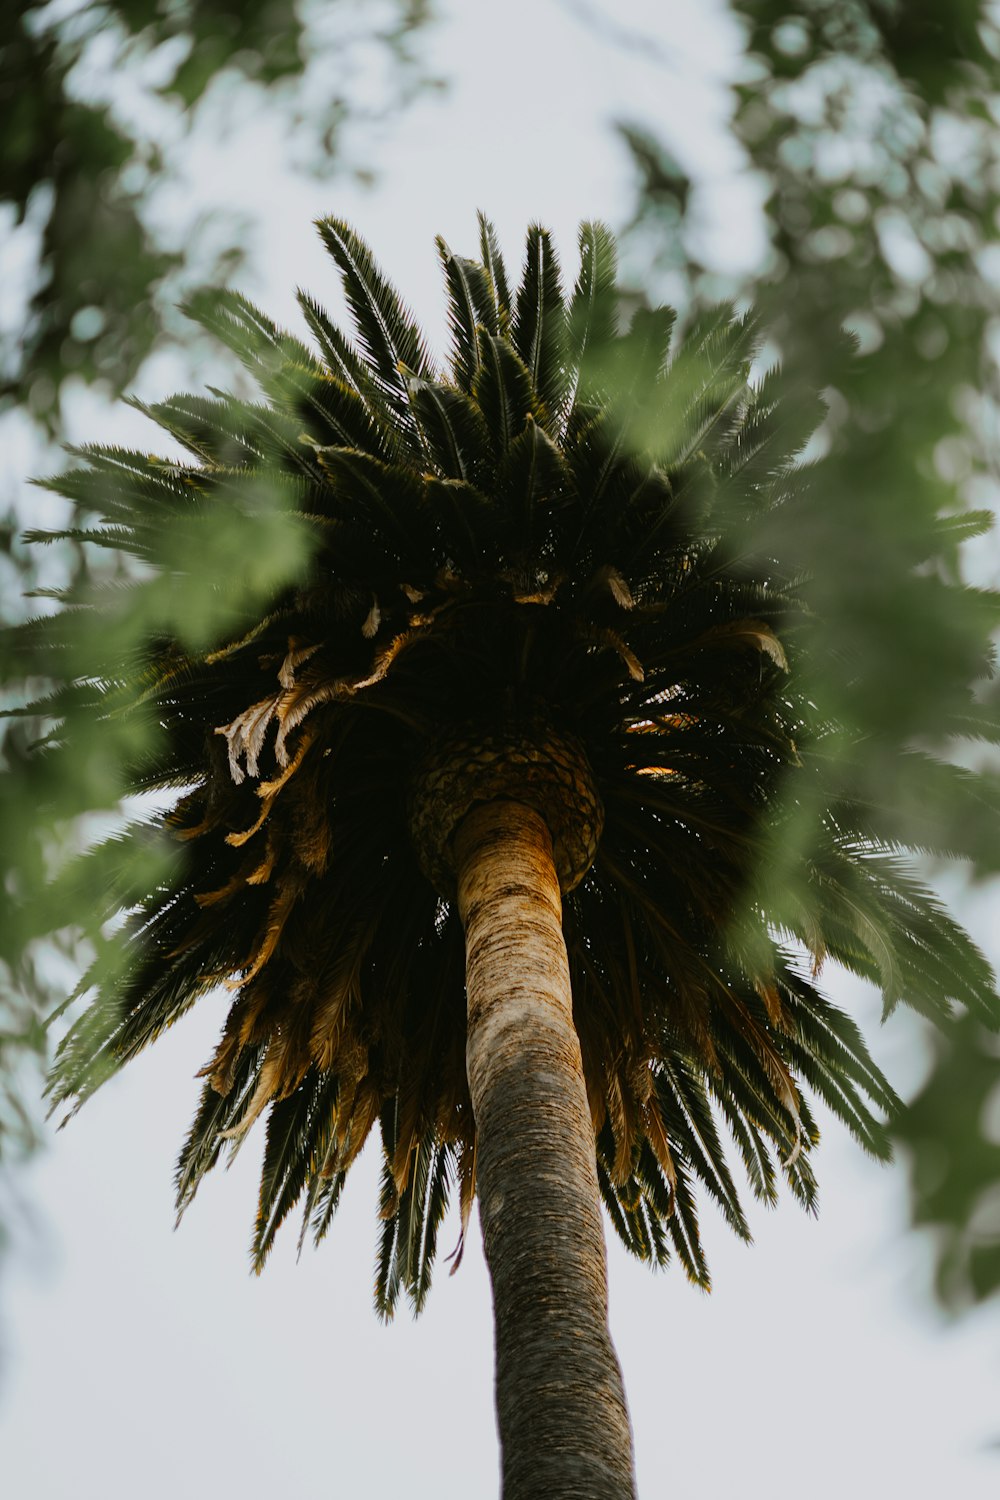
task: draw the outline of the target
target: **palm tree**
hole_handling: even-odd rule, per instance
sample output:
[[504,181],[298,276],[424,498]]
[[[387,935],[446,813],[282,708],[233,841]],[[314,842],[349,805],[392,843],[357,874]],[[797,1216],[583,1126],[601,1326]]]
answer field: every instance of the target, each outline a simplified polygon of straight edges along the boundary
[[[814,707],[818,662],[796,579],[755,541],[757,522],[794,509],[810,471],[795,461],[817,420],[818,403],[786,388],[780,370],[749,380],[759,329],[727,307],[698,318],[671,359],[672,311],[639,306],[623,328],[612,238],[598,223],[581,227],[579,276],[566,296],[548,233],[530,229],[521,283],[513,294],[492,226],[481,219],[481,260],[463,259],[438,242],[449,297],[450,357],[443,373],[362,240],[339,220],[319,224],[358,329],[352,343],[308,295],[298,299],[316,348],[305,346],[232,291],[197,296],[189,311],[240,356],[265,398],[181,396],[143,410],[194,456],[179,462],[100,446],[50,485],[81,508],[81,534],[157,568],[180,567],[205,518],[278,503],[311,540],[302,577],[201,652],[165,636],[70,681],[48,706],[58,717],[145,716],[163,731],[129,770],[134,792],[173,790],[164,823],[178,852],[168,876],[139,894],[117,882],[106,913],[129,907],[125,967],[107,976],[58,1055],[55,1097],[81,1099],[222,981],[233,999],[176,1172],[181,1213],[206,1173],[268,1113],[252,1258],[260,1270],[284,1219],[304,1197],[302,1236],[327,1234],[349,1170],[377,1123],[383,1157],[375,1304],[388,1317],[404,1292],[422,1308],[449,1194],[457,1194],[463,1240],[477,1194],[495,1305],[503,1496],[633,1496],[631,1434],[619,1368],[608,1330],[602,1209],[630,1251],[659,1265],[675,1256],[693,1282],[708,1286],[694,1196],[700,1184],[740,1237],[749,1233],[722,1139],[729,1132],[757,1197],[773,1202],[780,1177],[806,1208],[815,1206],[813,1092],[880,1158],[894,1096],[857,1030],[816,985],[827,956],[883,986],[885,997],[937,1015],[953,1000],[991,1016],[993,978],[969,940],[901,862],[889,819],[851,793],[857,756]],[[64,613],[28,628],[56,651],[74,620]],[[150,838],[142,822],[116,839],[123,858]]]

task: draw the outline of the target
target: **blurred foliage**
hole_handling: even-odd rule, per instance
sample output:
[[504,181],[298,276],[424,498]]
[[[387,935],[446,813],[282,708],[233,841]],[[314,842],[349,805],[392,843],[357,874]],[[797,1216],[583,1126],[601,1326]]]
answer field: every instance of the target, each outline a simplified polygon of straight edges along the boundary
[[58,424],[60,389],[68,376],[102,381],[113,396],[125,389],[163,332],[164,310],[184,278],[219,280],[238,258],[236,226],[222,225],[224,243],[210,264],[191,265],[204,250],[197,236],[166,241],[148,210],[168,164],[165,143],[193,126],[199,105],[214,85],[254,87],[278,108],[287,129],[295,127],[302,81],[309,68],[323,72],[322,104],[309,112],[308,131],[327,163],[345,113],[344,88],[354,40],[371,37],[393,62],[392,87],[398,103],[418,78],[411,36],[429,19],[429,0],[381,0],[360,13],[348,0],[299,5],[287,0],[90,0],[25,0],[0,9],[0,222],[9,232],[0,267],[6,281],[24,286],[24,307],[0,327],[0,411],[12,404],[24,405],[51,430]]
[[[59,743],[59,730],[44,713],[44,696],[52,684],[50,659],[40,666],[40,651],[14,632],[0,636],[0,698],[14,716],[6,721],[0,741],[0,826],[4,828],[0,865],[4,899],[0,906],[0,1193],[9,1196],[12,1182],[3,1169],[35,1146],[37,1118],[24,1101],[39,1097],[47,1037],[40,1014],[48,996],[63,998],[88,960],[105,971],[119,960],[113,928],[102,927],[94,896],[107,872],[100,860],[90,859],[87,880],[80,879],[79,851],[121,823],[121,806],[126,787],[123,767],[147,754],[158,726],[141,714],[95,717],[74,724],[73,747],[66,755],[33,754],[40,740]],[[125,565],[117,554],[110,563],[82,538],[59,557],[60,588],[39,587],[21,604],[20,613],[38,613],[37,599],[73,593],[59,670],[71,679],[106,652],[126,663],[147,641],[168,635],[195,648],[222,634],[302,571],[308,540],[288,510],[287,499],[267,486],[248,491],[222,515],[186,528],[183,555],[165,557],[157,573]],[[154,834],[136,845],[127,874],[135,893],[153,888],[164,878],[170,855]],[[15,705],[42,694],[39,712],[19,717]],[[13,539],[10,524],[0,536],[8,555]],[[10,1215],[0,1202],[0,1237]],[[86,605],[97,597],[102,603],[100,618]]]
[[914,1224],[933,1233],[936,1251],[936,1293],[943,1307],[957,1313],[994,1295],[1000,1287],[1000,1044],[996,1038],[968,1015],[935,1039],[935,1063],[925,1084],[898,1122],[896,1136],[906,1147],[911,1169],[911,1195]]
[[[221,278],[237,264],[240,224],[224,219],[214,227],[215,251],[206,257],[204,239],[181,232],[166,243],[163,216],[154,213],[158,192],[171,177],[166,152],[199,128],[199,108],[214,90],[255,90],[258,103],[275,109],[287,135],[308,132],[313,165],[328,167],[339,149],[339,127],[378,102],[356,103],[348,88],[358,48],[370,44],[387,71],[390,107],[398,107],[424,82],[414,40],[430,18],[429,0],[380,0],[360,13],[348,0],[294,4],[289,0],[57,0],[0,6],[0,285],[0,414],[18,407],[52,436],[59,432],[61,391],[68,378],[100,383],[109,396],[119,395],[169,330],[173,302],[192,281]],[[106,830],[123,793],[118,767],[135,745],[135,724],[95,724],[66,769],[30,749],[52,726],[41,719],[0,722],[0,1181],[0,1237],[14,1215],[10,1165],[36,1144],[38,1116],[26,1101],[39,1097],[46,1047],[41,1011],[71,986],[84,954],[113,951],[92,919],[92,893],[53,879],[69,855]],[[252,514],[236,513],[206,534],[195,556],[153,578],[107,566],[82,542],[32,557],[17,538],[22,522],[14,512],[0,518],[0,626],[25,618],[52,587],[115,592],[114,630],[123,656],[158,629],[196,641],[221,629],[233,609],[267,596],[300,564],[303,542],[273,496],[262,495]],[[0,708],[43,694],[47,684],[36,663],[0,637]],[[68,649],[67,671],[93,653],[82,618]],[[139,886],[155,878],[156,847],[151,845],[135,875]],[[20,513],[42,515],[40,500]],[[320,72],[320,91],[305,87]]]
[[[824,454],[797,526],[773,542],[800,566],[829,648],[821,708],[865,738],[868,795],[903,831],[921,819],[919,799],[898,771],[900,750],[919,745],[978,771],[976,780],[959,769],[942,776],[943,795],[926,848],[966,858],[979,878],[1000,870],[996,758],[975,743],[995,737],[998,692],[984,680],[966,744],[945,740],[939,729],[996,621],[984,592],[948,587],[961,579],[956,542],[988,526],[997,495],[1000,225],[1000,31],[997,7],[982,0],[958,0],[947,7],[925,0],[731,0],[745,46],[733,97],[732,131],[762,203],[768,239],[764,266],[739,275],[714,267],[698,233],[699,185],[679,161],[683,148],[630,124],[623,127],[641,183],[632,233],[678,298],[692,308],[723,293],[751,298],[763,310],[786,381],[824,390],[829,414],[813,453]],[[950,1308],[1000,1290],[1000,1151],[984,1133],[982,1105],[1000,1080],[996,1042],[961,1018],[939,1042],[935,1068],[898,1132],[909,1148],[914,1222],[938,1226],[940,1297]],[[985,542],[977,554],[983,582],[991,555]]]

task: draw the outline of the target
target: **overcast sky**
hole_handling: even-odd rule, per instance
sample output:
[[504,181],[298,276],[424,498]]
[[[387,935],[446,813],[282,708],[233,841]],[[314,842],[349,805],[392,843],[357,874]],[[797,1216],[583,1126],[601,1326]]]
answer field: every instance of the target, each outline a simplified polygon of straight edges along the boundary
[[[455,1277],[442,1264],[424,1317],[382,1327],[371,1310],[377,1163],[370,1149],[354,1172],[328,1243],[295,1262],[295,1229],[287,1228],[262,1279],[246,1272],[263,1127],[252,1133],[232,1170],[208,1179],[180,1231],[172,1233],[171,1168],[200,1089],[193,1076],[213,1048],[227,999],[207,996],[189,1018],[109,1085],[52,1144],[25,1180],[37,1227],[7,1270],[3,1298],[6,1385],[0,1393],[0,1485],[11,1500],[157,1500],[406,1493],[410,1500],[465,1500],[497,1493],[490,1292],[476,1234]],[[926,1296],[926,1253],[906,1231],[903,1173],[868,1163],[838,1125],[829,1123],[818,1158],[822,1212],[813,1221],[791,1201],[754,1217],[756,1245],[740,1247],[707,1205],[704,1226],[716,1287],[706,1298],[674,1271],[653,1275],[611,1244],[611,1315],[634,1420],[640,1490],[644,1498],[802,1493],[819,1500],[897,1492],[915,1500],[951,1493],[969,1500],[993,1500],[1000,1484],[1000,1455],[987,1447],[1000,1433],[998,1318],[945,1331]],[[277,316],[293,321],[296,283],[336,305],[335,277],[310,224],[325,212],[348,217],[366,237],[440,349],[444,306],[432,236],[442,232],[456,250],[475,253],[475,208],[490,213],[515,264],[528,221],[551,225],[572,275],[577,221],[601,216],[620,228],[632,201],[628,165],[609,123],[623,113],[656,124],[708,179],[706,233],[721,257],[750,259],[759,243],[753,192],[724,136],[726,40],[709,3],[619,7],[630,23],[659,37],[665,53],[611,45],[550,0],[461,7],[432,36],[433,63],[452,87],[356,145],[380,174],[372,190],[340,173],[319,181],[292,175],[269,127],[249,119],[218,150],[201,149],[176,208],[215,199],[251,215],[257,250],[244,286]],[[138,418],[81,397],[69,413],[72,435],[157,444]],[[874,1037],[877,1055],[904,1092],[920,1077],[922,1053],[915,1029],[902,1019]],[[876,1032],[879,1005],[863,986],[842,984],[835,991]],[[142,395],[163,398],[177,376],[161,358],[143,376]],[[962,912],[989,941],[990,903],[981,897]],[[445,1254],[459,1234],[454,1216],[441,1234]]]

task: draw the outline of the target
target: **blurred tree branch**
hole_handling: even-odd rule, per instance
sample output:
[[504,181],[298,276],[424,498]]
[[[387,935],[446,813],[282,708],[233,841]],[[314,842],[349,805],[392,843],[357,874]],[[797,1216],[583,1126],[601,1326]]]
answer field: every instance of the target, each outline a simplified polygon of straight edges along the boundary
[[[639,179],[632,237],[681,304],[692,309],[721,295],[752,299],[766,318],[784,382],[824,390],[829,416],[808,458],[823,457],[796,528],[771,541],[797,562],[828,638],[829,670],[819,710],[852,725],[865,748],[870,803],[904,830],[925,822],[925,848],[963,858],[978,878],[994,876],[1000,866],[997,691],[984,675],[977,713],[958,739],[942,730],[981,636],[998,625],[985,593],[959,588],[958,540],[988,527],[996,504],[1000,413],[997,225],[1000,220],[999,9],[985,0],[960,0],[946,8],[927,0],[731,0],[730,10],[742,27],[742,49],[732,93],[732,129],[742,181],[756,188],[765,232],[763,262],[735,271],[718,265],[702,230],[704,187],[680,140],[664,140],[643,121],[621,127]],[[939,1300],[952,1309],[1000,1292],[1000,1160],[986,1102],[1000,1089],[996,1040],[960,1016],[939,1041],[931,1077],[897,1128],[910,1166],[914,1223],[936,1227]],[[974,771],[946,773],[931,821],[898,775],[899,754],[917,744]],[[971,583],[996,579],[996,552],[980,542]]]
[[[122,394],[148,355],[182,327],[172,306],[194,282],[224,280],[241,257],[239,222],[219,215],[212,235],[199,235],[152,212],[171,171],[170,151],[199,129],[209,96],[253,93],[258,106],[273,109],[288,138],[307,137],[311,163],[326,170],[340,151],[342,127],[361,113],[400,108],[427,82],[418,47],[431,16],[430,0],[380,0],[360,13],[350,0],[188,0],[152,5],[146,0],[24,0],[0,11],[0,228],[0,414],[23,413],[49,438],[59,435],[62,391],[70,378],[98,384],[110,399]],[[55,775],[49,758],[31,755],[31,744],[53,727],[49,721],[0,719],[0,1199],[0,1240],[12,1217],[9,1166],[37,1144],[37,1116],[27,1102],[39,1095],[46,1050],[43,1001],[72,988],[82,952],[112,951],[93,919],[93,892],[50,883],[69,853],[94,831],[88,819],[113,817],[121,796],[120,759],[136,750],[134,725],[104,723],[72,762]],[[194,592],[179,590],[176,577],[145,579],[107,570],[85,544],[65,544],[43,562],[20,545],[25,508],[0,518],[0,625],[9,626],[47,605],[38,596],[86,588],[118,590],[120,647],[125,655],[156,630],[214,629],[219,615],[268,590],[300,562],[302,542],[273,497],[262,496],[258,510],[207,536],[200,557],[188,560]],[[23,642],[0,636],[0,708],[9,708],[46,686]],[[375,51],[387,82],[365,102],[350,93],[359,48]],[[233,551],[251,549],[240,568],[231,567]],[[87,654],[83,636],[72,647]]]
[[951,1312],[961,1312],[995,1295],[1000,1287],[1000,1047],[997,1038],[966,1015],[946,1033],[934,1036],[934,1063],[927,1080],[898,1123],[896,1137],[905,1146],[910,1172],[913,1224],[932,1233],[936,1263],[936,1294],[941,1305]]
[[[429,0],[381,0],[360,16],[348,0],[296,5],[287,0],[189,0],[153,5],[143,0],[23,0],[0,15],[0,221],[9,231],[0,266],[8,283],[6,316],[0,316],[0,412],[12,404],[23,406],[51,431],[57,427],[61,387],[69,376],[102,383],[111,397],[121,394],[164,333],[164,311],[191,277],[218,283],[240,255],[234,226],[210,263],[197,262],[205,247],[182,232],[170,237],[150,219],[150,200],[169,167],[169,140],[195,127],[203,100],[220,85],[254,91],[278,111],[289,130],[306,123],[316,151],[328,163],[349,106],[344,97],[356,41],[374,42],[390,63],[389,95],[396,108],[423,83],[414,38],[430,17]],[[318,71],[324,79],[321,93],[305,86]]]

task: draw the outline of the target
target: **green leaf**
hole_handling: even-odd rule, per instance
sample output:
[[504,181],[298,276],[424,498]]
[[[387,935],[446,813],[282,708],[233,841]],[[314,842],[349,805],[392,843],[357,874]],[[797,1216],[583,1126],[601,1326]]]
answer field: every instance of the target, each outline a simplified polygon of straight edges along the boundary
[[494,303],[496,332],[498,336],[509,337],[510,333],[512,302],[506,270],[493,224],[479,211],[478,216],[482,262],[488,278]]
[[610,345],[617,332],[617,256],[614,238],[603,222],[593,221],[581,225],[579,234],[580,270],[568,311],[568,342],[570,362],[578,368],[595,359]]
[[448,318],[452,341],[452,367],[455,384],[464,392],[471,391],[481,358],[478,333],[480,326],[493,335],[499,335],[499,313],[487,272],[476,262],[455,256],[442,238],[438,237],[436,243],[445,273],[448,297]]
[[543,517],[540,528],[534,515],[539,506],[561,503],[575,493],[572,475],[558,446],[534,420],[529,418],[523,431],[511,442],[495,480],[497,492],[503,499],[514,521],[520,545],[527,549],[537,542],[539,530],[547,524]]
[[409,376],[407,382],[409,398],[425,441],[428,455],[441,477],[476,482],[485,474],[489,460],[489,435],[477,404],[461,390]]
[[[554,418],[561,409],[568,387],[566,310],[563,301],[558,264],[549,234],[538,225],[529,228],[522,281],[517,295],[512,334],[513,343],[525,366],[544,413]],[[538,418],[544,425],[546,417],[542,415]]]
[[501,461],[514,440],[524,429],[530,417],[538,420],[540,412],[530,374],[522,361],[507,341],[481,331],[479,336],[481,361],[474,385],[473,394],[493,441],[494,459]]
[[405,378],[401,370],[401,365],[428,379],[432,373],[418,328],[396,292],[380,271],[366,243],[343,221],[332,218],[320,221],[318,225],[323,242],[341,271],[347,300],[355,319],[360,342],[387,400],[405,427],[408,421]]

